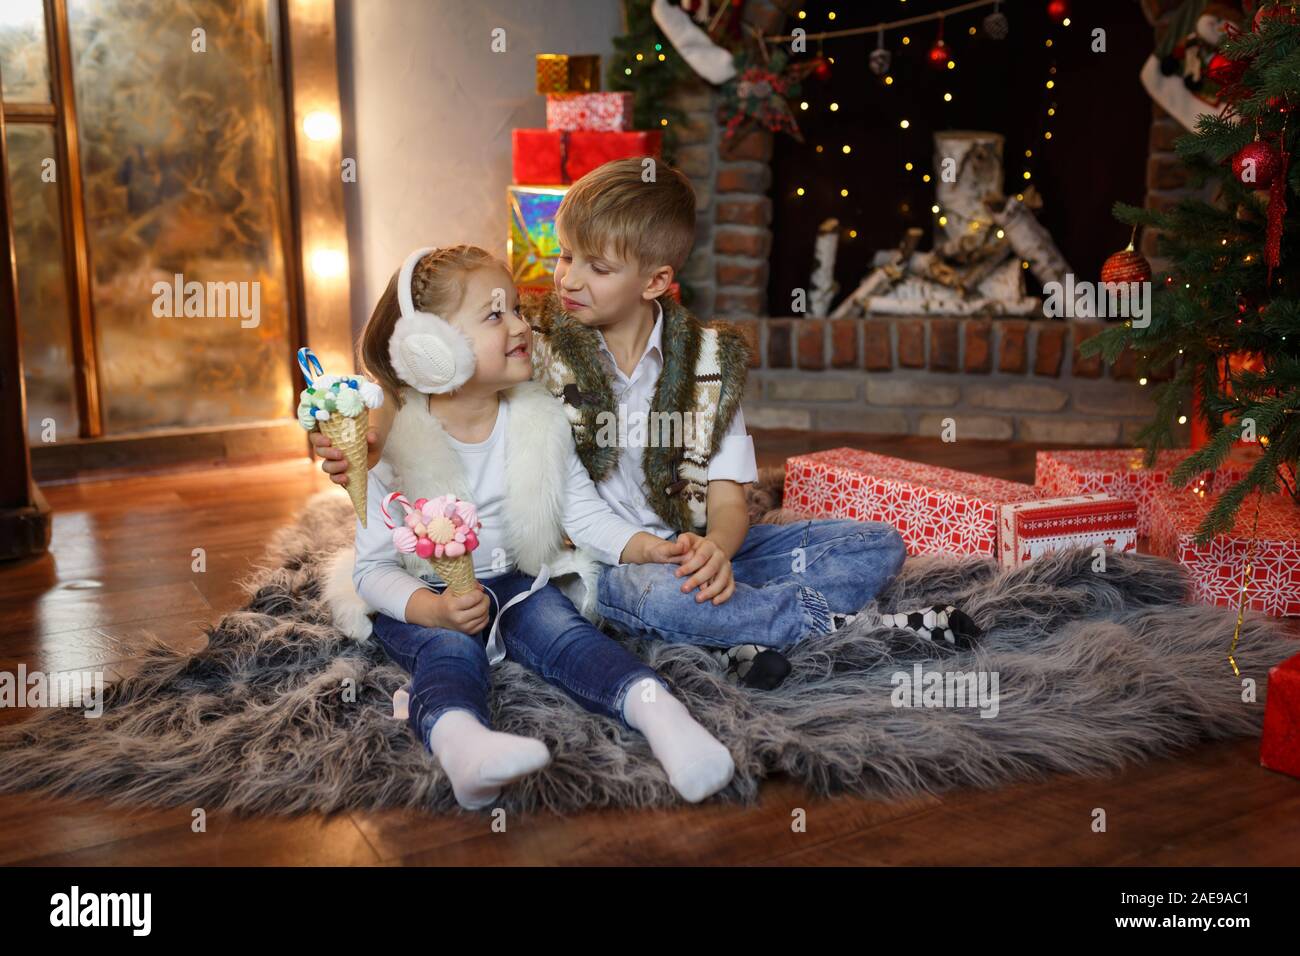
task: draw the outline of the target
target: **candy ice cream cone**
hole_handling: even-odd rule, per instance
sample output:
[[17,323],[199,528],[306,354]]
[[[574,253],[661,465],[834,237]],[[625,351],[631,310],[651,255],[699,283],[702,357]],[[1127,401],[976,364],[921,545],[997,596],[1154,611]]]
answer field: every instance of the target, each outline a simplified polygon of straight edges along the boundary
[[[318,429],[329,438],[331,443],[342,451],[348,464],[348,482],[345,488],[363,528],[367,523],[367,498],[369,410],[383,404],[383,392],[380,386],[360,376],[345,377],[320,375],[321,365],[309,348],[301,348],[298,354],[298,362],[309,385],[299,394],[298,421],[308,431]],[[314,369],[318,376],[314,381],[311,376]]]
[[[432,569],[447,585],[452,594],[472,593],[477,587],[472,553],[478,546],[478,533],[481,526],[473,505],[450,495],[418,500],[413,505],[398,491],[386,496],[381,506],[387,526],[393,530],[394,545],[399,552],[416,554],[428,561]],[[406,510],[403,526],[399,527],[394,523],[388,509],[395,500]]]

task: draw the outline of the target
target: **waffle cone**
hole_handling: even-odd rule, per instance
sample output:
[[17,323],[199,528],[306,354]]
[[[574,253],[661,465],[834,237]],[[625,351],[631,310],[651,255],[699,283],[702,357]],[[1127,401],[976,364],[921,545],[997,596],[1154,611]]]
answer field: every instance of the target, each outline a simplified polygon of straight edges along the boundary
[[342,451],[348,463],[348,482],[345,487],[363,527],[367,527],[367,490],[368,458],[367,435],[369,428],[368,408],[363,408],[360,414],[350,417],[334,414],[327,420],[318,422],[318,426],[334,446]]
[[448,590],[454,594],[472,593],[477,587],[472,556],[467,554],[456,558],[432,558],[428,560],[435,573],[447,583]]

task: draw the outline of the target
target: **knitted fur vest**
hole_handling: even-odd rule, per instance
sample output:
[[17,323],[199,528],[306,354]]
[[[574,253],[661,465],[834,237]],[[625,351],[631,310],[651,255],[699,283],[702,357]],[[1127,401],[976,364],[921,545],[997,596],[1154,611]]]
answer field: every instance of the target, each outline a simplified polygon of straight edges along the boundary
[[[653,395],[643,466],[646,479],[645,495],[653,511],[674,531],[702,531],[707,526],[707,475],[710,458],[715,455],[741,402],[750,352],[746,338],[733,327],[718,323],[703,324],[667,295],[658,299],[663,312],[663,367]],[[536,333],[534,344],[535,379],[561,402],[573,431],[578,454],[593,481],[599,483],[611,474],[620,459],[619,443],[607,440],[618,415],[612,386],[600,356],[602,334],[564,313],[554,292],[523,304]],[[665,434],[681,434],[683,441],[656,441]],[[674,427],[684,421],[691,423],[673,432]]]
[[[595,557],[565,544],[563,526],[567,449],[571,439],[566,416],[541,385],[530,381],[501,393],[509,408],[506,454],[505,536],[518,570],[534,577],[544,564],[550,567],[551,578],[587,618],[595,620],[596,584],[600,567]],[[391,490],[401,490],[410,501],[449,493],[473,502],[475,489],[468,487],[460,460],[450,445],[440,421],[428,411],[426,395],[405,386],[402,406],[395,418],[376,473]],[[368,608],[352,587],[353,551],[347,547],[327,570],[326,597],[337,625],[350,636],[363,640],[371,631]],[[414,554],[400,556],[403,566],[416,577],[431,575],[429,564]]]

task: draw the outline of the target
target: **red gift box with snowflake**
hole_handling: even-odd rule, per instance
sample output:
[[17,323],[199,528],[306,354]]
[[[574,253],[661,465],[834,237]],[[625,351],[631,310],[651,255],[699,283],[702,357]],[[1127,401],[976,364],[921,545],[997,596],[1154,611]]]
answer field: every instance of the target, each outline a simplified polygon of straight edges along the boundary
[[[1190,454],[1190,450],[1166,450],[1159,452],[1153,468],[1144,467],[1144,451],[1132,449],[1037,451],[1035,484],[1049,496],[1069,496],[1093,493],[1104,493],[1116,498],[1135,501],[1137,505],[1137,531],[1140,536],[1151,535],[1153,527],[1154,505],[1157,492],[1166,485],[1175,468]],[[1252,453],[1245,451],[1235,451],[1217,472],[1194,480],[1188,487],[1188,493],[1198,489],[1214,493],[1241,479],[1253,464]]]
[[898,529],[910,554],[983,555],[997,557],[999,511],[1001,504],[1034,500],[1041,496],[1033,486],[846,448],[817,453],[791,457],[786,461],[785,507],[816,517],[886,522]]
[[999,563],[1008,568],[1020,566],[1037,558],[1060,550],[1079,547],[1102,548],[1118,552],[1134,552],[1137,545],[1137,506],[1135,501],[1114,498],[1103,493],[1006,504],[1000,508]]
[[546,128],[551,131],[626,131],[632,127],[633,94],[629,92],[600,92],[592,93],[551,94],[547,96],[546,115]]
[[[1214,497],[1169,488],[1161,490],[1156,497],[1154,526],[1150,537],[1151,552],[1179,561],[1191,575],[1195,597],[1205,603],[1236,607],[1244,583],[1246,607],[1275,616],[1300,615],[1300,508],[1286,495],[1264,496],[1259,502],[1257,527],[1254,495],[1247,498],[1238,512],[1232,529],[1202,544],[1195,541],[1196,530],[1214,504]],[[1252,570],[1247,576],[1248,561]]]
[[542,129],[514,129],[512,133],[514,183],[518,185],[569,185],[592,170],[612,160],[637,157],[660,157],[663,134],[659,131],[628,131],[618,132],[546,130]]
[[1270,668],[1261,740],[1260,763],[1267,768],[1300,778],[1300,653]]

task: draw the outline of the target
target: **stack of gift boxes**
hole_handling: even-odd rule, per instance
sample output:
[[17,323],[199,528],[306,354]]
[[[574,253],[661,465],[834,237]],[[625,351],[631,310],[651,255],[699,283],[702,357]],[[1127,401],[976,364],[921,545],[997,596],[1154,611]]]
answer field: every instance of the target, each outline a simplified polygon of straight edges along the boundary
[[[1170,478],[1187,451],[1163,451],[1149,468],[1141,451],[1125,450],[1038,451],[1035,486],[1027,485],[845,448],[789,458],[786,467],[785,506],[812,516],[889,522],[899,530],[911,554],[982,555],[995,558],[1005,567],[1014,567],[1065,547],[1099,547],[1122,552],[1135,551],[1139,537],[1147,537],[1151,552],[1179,561],[1189,572],[1197,599],[1234,607],[1245,583],[1247,606],[1274,615],[1300,615],[1300,509],[1287,499],[1262,501],[1256,526],[1254,498],[1247,498],[1234,529],[1204,545],[1195,543],[1195,531],[1220,492],[1243,477],[1257,458],[1247,450],[1236,450],[1216,472],[1196,478],[1187,487],[1175,488]],[[1248,558],[1252,568],[1249,581],[1244,578]]]
[[[1149,537],[1149,550],[1182,563],[1189,573],[1196,599],[1235,608],[1244,595],[1246,606],[1273,615],[1300,615],[1300,508],[1288,497],[1247,498],[1232,529],[1201,545],[1195,541],[1196,530],[1223,489],[1242,478],[1258,458],[1247,450],[1236,450],[1220,468],[1177,489],[1169,479],[1187,451],[1163,451],[1148,468],[1142,452],[1122,450],[1039,451],[1035,487],[845,448],[789,458],[786,465],[785,507],[811,516],[888,522],[899,530],[911,554],[979,555],[997,558],[1003,567],[1014,567],[1068,546],[1132,552],[1140,535]],[[1270,670],[1260,758],[1264,766],[1300,777],[1300,654]]]
[[523,289],[544,289],[550,286],[559,249],[554,226],[555,213],[570,183],[610,160],[633,157],[660,157],[662,132],[632,130],[633,93],[600,91],[600,56],[593,55],[539,54],[536,59],[537,92],[546,96],[546,129],[515,129],[512,134],[513,184],[508,187],[510,226],[508,253],[514,280]]

